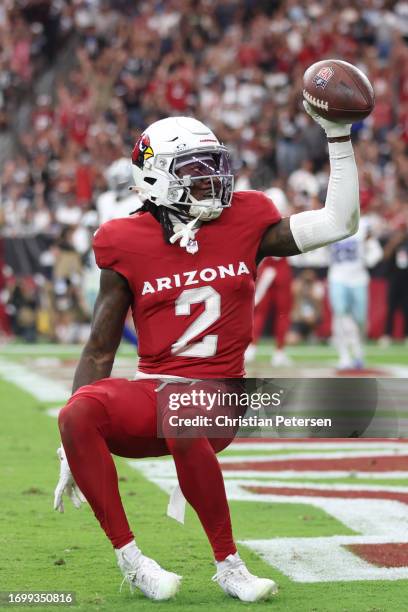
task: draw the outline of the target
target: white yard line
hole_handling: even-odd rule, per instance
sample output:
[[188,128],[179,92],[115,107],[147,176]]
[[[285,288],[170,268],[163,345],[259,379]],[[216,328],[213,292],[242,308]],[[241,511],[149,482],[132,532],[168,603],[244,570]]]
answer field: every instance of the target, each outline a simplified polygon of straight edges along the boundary
[[[255,469],[253,470],[230,470],[222,472],[225,480],[246,479],[246,484],[250,484],[250,479],[263,479],[263,485],[267,487],[269,480],[289,478],[328,479],[333,478],[348,478],[352,476],[356,478],[387,480],[392,479],[404,479],[408,478],[408,471],[369,472],[346,470],[330,470],[300,471],[296,470],[274,471],[260,471]],[[131,467],[140,471],[150,480],[157,484],[165,479],[172,480],[176,478],[176,473],[173,461],[158,459],[147,459],[145,460],[129,460],[128,462]]]
[[49,376],[44,376],[32,371],[31,369],[23,365],[13,362],[6,361],[0,357],[0,378],[1,378],[16,385],[24,391],[32,395],[38,400],[46,402],[64,402],[69,398],[70,392],[69,387],[62,384]]
[[[370,445],[378,449],[398,449],[404,452],[408,450],[408,443],[397,441],[388,441],[372,439],[359,440],[351,441],[347,439],[343,441],[335,440],[337,441],[324,440],[317,442],[291,441],[269,442],[233,441],[228,450],[244,450],[249,452],[262,450],[286,450],[293,449],[306,451],[311,450],[340,449],[361,450],[370,449]],[[313,453],[309,456],[313,457]]]
[[[381,545],[393,543],[399,544],[408,542],[407,533],[393,537],[389,535],[384,536],[372,535],[318,537],[300,538],[275,538],[266,540],[240,540],[239,543],[245,545],[271,565],[276,567],[294,581],[302,583],[313,583],[370,580],[379,580],[384,581],[408,579],[408,567],[378,567],[357,556],[345,547],[352,545]],[[368,502],[366,506],[368,512],[370,507]]]
[[[369,457],[373,456],[378,457],[387,457],[391,456],[404,457],[408,456],[408,445],[405,445],[405,449],[401,450],[392,448],[386,449],[372,449],[367,448],[360,450],[356,450],[350,449],[345,452],[343,451],[331,452],[330,454],[323,452],[308,453],[306,452],[293,454],[288,453],[257,455],[232,455],[220,456],[221,463],[237,463],[276,462],[289,460],[293,461],[305,459],[311,460],[315,459],[317,460],[321,459],[328,460],[334,459],[355,458]],[[274,450],[272,445],[269,450]]]
[[275,480],[269,480],[267,481],[254,478],[249,482],[242,483],[242,479],[240,486],[261,487],[281,489],[284,488],[306,490],[339,491],[338,492],[357,491],[390,492],[403,493],[408,494],[408,488],[407,486],[358,484],[358,483],[348,484],[350,483],[325,483],[303,482],[290,482]]

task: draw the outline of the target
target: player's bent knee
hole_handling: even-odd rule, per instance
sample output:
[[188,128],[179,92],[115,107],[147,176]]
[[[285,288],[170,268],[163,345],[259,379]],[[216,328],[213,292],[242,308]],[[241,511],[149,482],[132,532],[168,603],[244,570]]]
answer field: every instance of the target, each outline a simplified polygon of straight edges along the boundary
[[58,421],[61,436],[75,434],[79,435],[81,431],[97,427],[99,420],[99,415],[103,409],[99,402],[91,398],[83,397],[85,398],[71,398],[67,404],[62,408],[59,414]]
[[66,404],[60,411],[58,417],[58,423],[59,429],[62,435],[71,425],[71,421],[72,421],[71,417],[73,408],[72,404]]

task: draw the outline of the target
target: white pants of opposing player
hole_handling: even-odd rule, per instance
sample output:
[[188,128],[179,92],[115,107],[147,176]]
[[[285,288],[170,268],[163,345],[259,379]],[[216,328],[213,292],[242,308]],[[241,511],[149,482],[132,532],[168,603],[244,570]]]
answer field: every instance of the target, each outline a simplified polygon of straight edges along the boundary
[[332,324],[334,344],[339,353],[339,368],[358,367],[362,367],[364,358],[362,340],[365,331],[366,323],[368,299],[368,288],[367,284],[355,286],[350,286],[339,282],[329,281],[329,295],[331,307],[333,315],[333,324]]

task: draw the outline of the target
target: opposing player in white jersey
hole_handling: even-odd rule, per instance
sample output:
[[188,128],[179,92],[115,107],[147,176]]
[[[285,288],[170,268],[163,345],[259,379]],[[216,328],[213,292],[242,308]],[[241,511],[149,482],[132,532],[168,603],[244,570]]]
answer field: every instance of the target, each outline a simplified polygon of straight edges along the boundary
[[368,218],[361,218],[358,232],[351,237],[333,244],[329,246],[330,261],[328,275],[329,297],[333,316],[332,327],[334,343],[339,354],[338,370],[352,369],[362,369],[364,365],[363,341],[366,325],[368,302],[369,273],[367,269],[377,264],[382,257],[382,249],[377,239],[371,236]]
[[99,225],[114,219],[125,217],[139,209],[144,204],[135,192],[129,191],[129,187],[133,184],[131,163],[129,159],[124,157],[116,160],[107,168],[105,175],[109,189],[98,197],[96,203]]
[[[132,165],[130,159],[123,157],[114,161],[107,169],[105,173],[105,178],[108,184],[109,190],[101,194],[96,201],[96,205],[99,225],[112,220],[127,217],[141,208],[143,203],[139,196],[132,190],[130,190],[134,183],[132,175]],[[129,310],[123,330],[123,338],[135,346],[137,346],[137,339]],[[99,288],[99,282],[100,272],[97,266],[95,258],[92,253],[91,263],[87,281],[91,284],[94,283],[96,278]],[[92,293],[94,302],[95,301],[97,293]]]

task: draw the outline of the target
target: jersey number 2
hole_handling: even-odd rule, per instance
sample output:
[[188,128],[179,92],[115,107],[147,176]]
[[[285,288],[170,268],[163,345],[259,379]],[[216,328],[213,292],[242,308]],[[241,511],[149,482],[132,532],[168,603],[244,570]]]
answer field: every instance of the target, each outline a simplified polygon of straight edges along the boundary
[[189,316],[191,311],[190,308],[192,304],[204,302],[204,310],[191,324],[182,335],[172,346],[172,353],[178,356],[194,357],[201,358],[210,357],[216,355],[218,335],[207,335],[201,341],[189,344],[192,339],[200,334],[209,327],[220,317],[221,311],[221,301],[220,294],[210,286],[204,286],[202,287],[185,290],[180,294],[175,303],[175,314],[178,316]]

